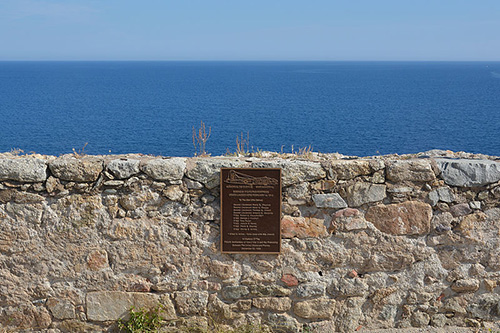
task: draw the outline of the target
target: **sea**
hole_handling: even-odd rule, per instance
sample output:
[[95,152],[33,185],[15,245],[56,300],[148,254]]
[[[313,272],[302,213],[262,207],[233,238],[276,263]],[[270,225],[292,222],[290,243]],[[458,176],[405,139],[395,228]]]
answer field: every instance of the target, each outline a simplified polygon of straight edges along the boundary
[[78,151],[90,154],[138,153],[168,156],[193,156],[197,151],[193,142],[193,133],[204,124],[207,136],[205,150],[213,156],[237,151],[237,139],[245,143],[244,150],[288,152],[311,151],[359,156],[413,153],[436,149],[500,155],[500,62],[222,62],[185,61],[133,62],[55,62],[0,62],[0,152],[21,150],[28,153],[59,155]]

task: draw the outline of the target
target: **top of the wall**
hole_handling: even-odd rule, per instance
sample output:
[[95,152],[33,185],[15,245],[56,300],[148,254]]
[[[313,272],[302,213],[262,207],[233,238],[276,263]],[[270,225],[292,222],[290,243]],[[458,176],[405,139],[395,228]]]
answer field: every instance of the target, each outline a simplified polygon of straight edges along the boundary
[[98,182],[103,175],[107,179],[125,179],[142,173],[153,180],[173,183],[180,182],[184,177],[198,181],[210,189],[218,186],[218,172],[221,167],[283,168],[283,185],[287,186],[305,181],[312,181],[324,178],[347,179],[363,175],[364,169],[375,171],[384,169],[388,180],[393,182],[414,181],[424,181],[429,177],[440,176],[448,185],[463,187],[479,187],[500,181],[500,157],[477,154],[439,150],[432,150],[423,153],[400,155],[395,154],[365,157],[347,156],[336,153],[328,154],[309,152],[302,154],[285,154],[266,152],[245,156],[188,157],[167,157],[138,154],[116,155],[88,155],[70,154],[57,157],[37,154],[21,155],[10,153],[0,153],[0,181],[11,181],[23,183],[43,183],[51,176],[67,182]]

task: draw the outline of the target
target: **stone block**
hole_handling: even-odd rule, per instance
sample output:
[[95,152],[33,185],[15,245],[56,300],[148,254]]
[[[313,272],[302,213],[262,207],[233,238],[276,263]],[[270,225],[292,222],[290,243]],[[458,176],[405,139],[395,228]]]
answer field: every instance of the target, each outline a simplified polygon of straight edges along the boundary
[[346,208],[347,204],[346,203],[338,193],[331,193],[327,194],[313,194],[312,198],[317,208],[330,208],[335,209]]
[[324,237],[329,236],[323,221],[324,220],[311,217],[299,217],[285,216],[281,221],[281,232],[283,238],[291,238],[296,237],[300,238],[319,237]]
[[326,173],[320,163],[305,161],[301,161],[297,160],[293,161],[283,160],[278,160],[274,161],[261,161],[252,163],[252,167],[257,168],[282,168],[282,180],[283,186],[289,186],[293,184],[297,184],[310,181],[318,180],[326,177]]
[[396,183],[408,181],[411,182],[424,182],[431,181],[435,179],[435,175],[429,162],[425,160],[396,160],[398,161],[393,161],[387,164],[386,171],[387,175],[387,179]]
[[431,206],[425,203],[414,201],[408,201],[399,204],[381,205],[373,206],[369,208],[365,216],[366,220],[372,222],[376,228],[386,233],[396,235],[422,235],[428,233],[430,228],[430,223],[432,215],[432,210]]
[[89,156],[80,158],[63,156],[49,162],[49,167],[53,175],[58,178],[63,180],[77,182],[91,182],[96,181],[103,169],[103,160],[99,158]]
[[172,157],[174,158],[158,159],[149,160],[140,166],[140,169],[154,180],[163,181],[173,181],[180,180],[183,178],[186,167],[186,158]]
[[174,296],[175,305],[178,313],[181,315],[203,315],[206,313],[206,309],[208,302],[208,292],[202,291],[181,291],[175,293]]
[[371,203],[381,201],[386,197],[386,186],[384,185],[374,184],[362,182],[353,184],[346,189],[347,202],[350,207],[358,207],[362,205],[367,203]]
[[120,179],[125,179],[135,175],[140,172],[139,166],[141,161],[134,159],[130,159],[126,158],[124,159],[115,159],[111,161],[107,164],[107,168],[115,178]]
[[96,292],[89,292],[86,297],[87,309],[87,318],[91,321],[114,321],[127,315],[132,307],[139,309],[156,307],[159,303],[159,296],[154,294],[139,293],[131,292],[109,291],[98,291]]
[[489,160],[474,160],[462,159],[458,160],[448,159],[435,159],[441,172],[441,176],[448,185],[464,187],[478,187],[499,181],[500,179],[500,162]]
[[295,303],[293,308],[293,312],[298,316],[302,318],[309,319],[331,319],[335,310],[335,305],[336,301],[332,299],[314,299]]
[[43,182],[47,177],[47,164],[45,160],[34,158],[20,158],[14,159],[8,158],[0,158],[0,181],[5,180],[11,180],[21,182]]
[[291,308],[292,302],[290,298],[286,297],[262,297],[260,298],[254,298],[252,301],[252,305],[257,308],[270,311],[277,312],[283,312],[287,311]]

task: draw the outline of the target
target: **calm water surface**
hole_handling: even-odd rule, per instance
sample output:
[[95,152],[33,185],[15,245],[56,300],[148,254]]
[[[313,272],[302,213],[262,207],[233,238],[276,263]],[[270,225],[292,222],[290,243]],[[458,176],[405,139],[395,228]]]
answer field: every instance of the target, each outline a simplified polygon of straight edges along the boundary
[[287,151],[311,145],[315,151],[360,155],[418,152],[436,148],[500,155],[500,63],[471,62],[227,62],[0,62],[0,151],[8,151],[14,148],[41,153],[59,155],[80,148],[88,141],[86,152],[93,154],[137,152],[175,156],[193,156],[192,127],[203,121],[213,129],[206,150],[214,155],[225,153],[227,148],[234,152],[236,135],[249,132],[250,146],[264,150]]

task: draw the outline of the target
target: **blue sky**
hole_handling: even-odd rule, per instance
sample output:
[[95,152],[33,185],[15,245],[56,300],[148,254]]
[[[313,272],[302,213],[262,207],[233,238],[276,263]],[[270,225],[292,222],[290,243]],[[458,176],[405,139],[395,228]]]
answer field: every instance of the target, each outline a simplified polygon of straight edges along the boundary
[[451,60],[500,60],[500,0],[344,0],[254,0],[250,1],[228,0],[145,0],[141,1],[117,0],[0,0],[0,60]]

